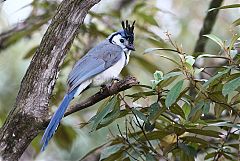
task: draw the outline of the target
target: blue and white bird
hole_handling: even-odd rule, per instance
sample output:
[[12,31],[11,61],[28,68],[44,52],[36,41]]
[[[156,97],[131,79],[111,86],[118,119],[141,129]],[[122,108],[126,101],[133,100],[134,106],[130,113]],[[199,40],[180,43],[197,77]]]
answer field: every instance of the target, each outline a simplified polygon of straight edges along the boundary
[[134,21],[132,25],[128,24],[127,20],[125,24],[122,20],[122,29],[112,34],[106,39],[101,42],[93,48],[84,56],[78,61],[77,61],[69,75],[67,83],[69,88],[57,110],[52,117],[50,122],[47,127],[42,138],[42,146],[41,151],[44,151],[49,141],[55,132],[71,100],[75,97],[82,93],[87,87],[96,86],[100,86],[105,85],[115,79],[117,79],[123,67],[127,65],[129,61],[130,52],[135,50],[134,45]]

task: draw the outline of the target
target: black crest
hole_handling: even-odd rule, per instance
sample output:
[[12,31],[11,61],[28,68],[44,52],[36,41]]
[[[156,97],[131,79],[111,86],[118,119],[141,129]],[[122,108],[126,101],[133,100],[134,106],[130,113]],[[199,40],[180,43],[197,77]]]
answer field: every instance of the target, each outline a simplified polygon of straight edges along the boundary
[[132,43],[133,43],[134,37],[134,33],[133,30],[134,32],[134,28],[135,20],[133,23],[131,27],[130,24],[129,25],[128,20],[126,20],[126,24],[123,20],[122,23],[122,27],[126,36],[127,39]]

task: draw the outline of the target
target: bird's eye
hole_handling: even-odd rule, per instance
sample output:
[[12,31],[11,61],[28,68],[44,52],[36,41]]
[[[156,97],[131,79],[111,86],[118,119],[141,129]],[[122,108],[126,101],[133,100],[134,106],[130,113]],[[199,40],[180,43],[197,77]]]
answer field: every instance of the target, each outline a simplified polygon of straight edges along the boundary
[[124,41],[124,39],[120,39],[120,42],[123,43]]

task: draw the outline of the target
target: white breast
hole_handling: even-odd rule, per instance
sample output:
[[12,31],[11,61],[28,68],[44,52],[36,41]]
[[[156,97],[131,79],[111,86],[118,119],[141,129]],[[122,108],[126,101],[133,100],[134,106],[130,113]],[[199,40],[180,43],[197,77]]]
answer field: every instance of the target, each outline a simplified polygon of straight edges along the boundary
[[[113,80],[111,79],[118,77],[118,76],[125,65],[126,65],[127,61],[126,63],[126,58],[124,52],[122,52],[122,54],[121,58],[117,63],[110,67],[106,70],[92,78],[92,83],[91,85],[95,86],[99,86],[107,83],[111,81]],[[129,55],[128,56],[129,58]]]

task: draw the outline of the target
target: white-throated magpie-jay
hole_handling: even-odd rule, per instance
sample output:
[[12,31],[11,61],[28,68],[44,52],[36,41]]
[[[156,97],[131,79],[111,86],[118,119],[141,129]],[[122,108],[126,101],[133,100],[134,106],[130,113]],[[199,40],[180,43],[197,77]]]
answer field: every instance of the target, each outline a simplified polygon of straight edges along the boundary
[[99,86],[104,85],[117,78],[124,66],[126,66],[128,63],[131,50],[135,50],[133,42],[134,42],[134,21],[132,25],[128,24],[127,20],[125,24],[122,20],[122,27],[123,29],[110,35],[107,39],[101,42],[93,48],[77,62],[74,66],[68,77],[68,81],[67,81],[69,88],[57,110],[52,117],[50,122],[47,127],[42,138],[42,147],[41,151],[44,151],[49,141],[55,132],[71,100],[75,97],[79,95],[82,91],[88,87],[95,86]]

